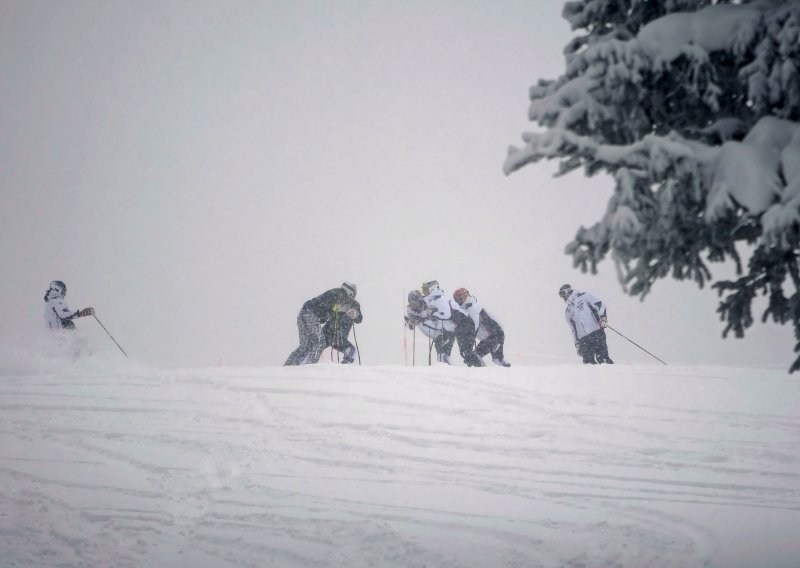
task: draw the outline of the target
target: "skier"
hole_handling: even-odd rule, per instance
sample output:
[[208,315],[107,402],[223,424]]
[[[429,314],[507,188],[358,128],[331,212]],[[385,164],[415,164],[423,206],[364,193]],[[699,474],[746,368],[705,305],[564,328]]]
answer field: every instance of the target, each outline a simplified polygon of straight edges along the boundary
[[455,335],[450,331],[445,330],[443,321],[431,316],[431,310],[426,303],[423,294],[418,290],[412,290],[408,295],[408,304],[406,308],[405,322],[408,329],[413,330],[416,326],[432,341],[437,353],[437,361],[452,364],[450,356],[455,339]]
[[475,353],[480,359],[488,354],[492,354],[492,362],[503,367],[511,367],[504,359],[503,351],[505,338],[503,329],[497,321],[492,317],[486,311],[469,292],[466,288],[459,288],[454,292],[453,297],[456,303],[464,309],[472,320],[476,328],[476,336],[480,341],[475,349]]
[[[343,353],[342,364],[349,364],[353,363],[356,352],[356,348],[349,340],[349,334],[354,324],[354,320],[345,316],[340,317],[340,312],[336,312],[333,318],[323,325],[324,348],[329,347]],[[357,301],[352,300],[355,309],[360,313],[360,306]]]
[[44,314],[45,324],[48,329],[53,330],[75,330],[75,325],[73,321],[76,318],[90,316],[94,314],[94,309],[90,307],[75,311],[70,310],[66,304],[65,299],[67,288],[63,281],[55,280],[50,283],[49,287],[44,296],[45,305]]
[[568,284],[564,284],[559,290],[559,295],[566,304],[565,317],[573,337],[578,354],[582,357],[584,364],[613,364],[608,352],[605,330],[603,329],[608,325],[606,306],[601,300],[589,293],[575,290]]
[[452,311],[451,305],[452,299],[439,288],[438,281],[432,280],[422,284],[423,302],[432,326],[436,331],[433,337],[437,352],[437,361],[452,365],[451,355],[452,349],[455,342],[455,324],[451,321]]
[[299,337],[299,346],[290,355],[287,359],[284,366],[289,366],[318,363],[322,351],[326,345],[322,326],[337,317],[347,317],[355,323],[361,323],[363,318],[359,304],[355,302],[356,292],[356,286],[349,282],[344,282],[341,287],[332,289],[304,303],[298,315],[297,322]]
[[473,321],[461,307],[448,295],[440,289],[438,281],[433,280],[423,284],[422,290],[425,295],[424,301],[429,308],[432,318],[441,321],[444,330],[452,334],[458,343],[460,353],[467,366],[481,367],[486,365],[474,352],[475,345],[476,327]]

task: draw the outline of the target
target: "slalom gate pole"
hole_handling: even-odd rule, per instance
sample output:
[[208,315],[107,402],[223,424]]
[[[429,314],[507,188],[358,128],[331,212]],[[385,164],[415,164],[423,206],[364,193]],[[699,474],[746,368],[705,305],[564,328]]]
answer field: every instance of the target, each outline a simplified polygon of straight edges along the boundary
[[[407,325],[404,321],[403,330],[404,328],[403,337],[403,344],[402,342],[403,347],[404,359],[405,366],[408,366],[407,331]],[[405,312],[405,299],[406,297],[405,290],[403,287],[402,292],[403,296],[402,303],[404,314]]]
[[664,361],[654,355],[642,347],[625,336],[609,325],[605,326],[610,329],[634,345],[663,364],[664,365],[668,365]]
[[415,361],[416,341],[415,337],[416,331],[416,326],[414,326],[414,328],[412,332],[412,366],[415,366]]
[[361,366],[361,363],[360,350],[358,346],[357,338],[356,333],[356,324],[354,323],[352,327],[352,329],[354,337],[354,341],[357,352],[358,358],[359,366]]
[[102,323],[97,317],[94,313],[93,315],[94,319],[98,322],[111,339],[117,346],[120,350],[126,357],[127,358],[129,358],[127,354],[117,341],[116,341],[110,333]]

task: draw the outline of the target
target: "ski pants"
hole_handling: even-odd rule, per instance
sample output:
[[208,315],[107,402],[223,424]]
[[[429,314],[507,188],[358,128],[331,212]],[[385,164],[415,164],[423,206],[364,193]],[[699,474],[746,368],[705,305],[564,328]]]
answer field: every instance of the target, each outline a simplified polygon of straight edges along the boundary
[[589,334],[578,340],[578,350],[583,359],[583,364],[603,364],[601,363],[613,364],[608,352],[605,330],[601,328],[596,331]]
[[470,367],[481,367],[485,365],[480,358],[476,355],[475,348],[476,329],[472,319],[466,317],[456,325],[455,333],[455,337],[458,343],[460,353],[466,365]]
[[299,335],[299,347],[293,351],[285,362],[284,366],[292,366],[313,363],[318,363],[321,353],[325,346],[321,320],[309,310],[301,310],[297,318],[297,323]]
[[354,322],[348,318],[337,318],[327,322],[323,327],[324,344],[323,348],[329,346],[334,349],[343,353],[347,356],[352,356],[355,352],[355,348],[348,338]]
[[475,353],[481,358],[490,353],[493,359],[504,359],[503,349],[504,345],[504,331],[496,321],[490,317],[482,315],[480,319],[481,325],[488,334],[488,336],[482,339],[475,349]]

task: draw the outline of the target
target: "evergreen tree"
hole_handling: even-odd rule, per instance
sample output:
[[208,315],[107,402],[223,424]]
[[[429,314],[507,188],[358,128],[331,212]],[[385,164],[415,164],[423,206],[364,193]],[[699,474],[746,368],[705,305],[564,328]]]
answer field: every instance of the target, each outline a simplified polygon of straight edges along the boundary
[[[768,306],[761,320],[793,324],[800,352],[800,270],[797,265],[800,214],[800,3],[795,0],[714,1],[710,0],[579,0],[566,3],[563,14],[577,34],[565,48],[566,72],[556,80],[542,80],[530,90],[529,118],[543,128],[523,135],[524,148],[511,147],[504,168],[507,174],[542,159],[558,159],[560,176],[582,167],[588,176],[602,172],[613,176],[616,185],[604,216],[590,228],[581,227],[566,249],[581,270],[595,273],[597,263],[609,254],[619,269],[625,288],[643,299],[657,280],[670,275],[680,280],[691,279],[701,287],[710,281],[721,297],[718,311],[725,326],[722,334],[741,337],[753,322],[752,303],[757,294],[768,295]],[[734,261],[737,271],[736,280],[713,282],[708,262]],[[800,355],[789,370],[800,370]]]

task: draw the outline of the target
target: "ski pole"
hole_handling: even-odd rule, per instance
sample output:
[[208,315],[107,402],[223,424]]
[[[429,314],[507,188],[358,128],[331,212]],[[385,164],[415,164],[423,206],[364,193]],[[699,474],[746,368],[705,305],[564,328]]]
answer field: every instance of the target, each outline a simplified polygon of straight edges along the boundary
[[117,341],[114,338],[102,323],[97,317],[95,314],[92,314],[94,318],[101,326],[108,335],[126,357],[127,358],[129,358],[127,354]]
[[361,365],[360,348],[359,350],[356,333],[356,328],[355,323],[352,327],[352,329],[354,337],[354,341],[357,352],[359,364],[359,366]]
[[605,326],[610,329],[631,343],[660,362],[664,365],[668,365],[664,361],[654,355],[642,347],[625,336],[609,325]]

